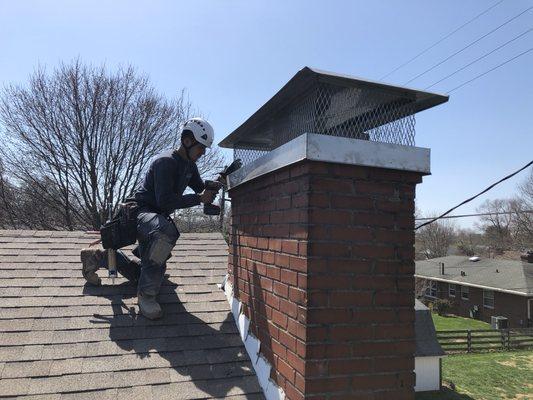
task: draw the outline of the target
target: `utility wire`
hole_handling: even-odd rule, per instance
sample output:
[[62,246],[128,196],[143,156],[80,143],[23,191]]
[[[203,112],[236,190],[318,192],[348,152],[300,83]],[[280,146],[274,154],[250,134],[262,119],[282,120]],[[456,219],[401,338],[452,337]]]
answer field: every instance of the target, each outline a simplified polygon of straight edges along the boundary
[[530,29],[515,37],[501,45],[489,52],[484,54],[483,56],[479,57],[473,61],[459,69],[448,75],[434,83],[423,89],[426,90],[432,87],[454,75],[463,70],[467,68],[477,62],[485,58],[491,54],[504,47],[516,40],[527,34],[533,30],[533,28],[530,28]]
[[409,64],[413,61],[445,40],[457,32],[461,29],[477,19],[495,7],[503,2],[505,0],[501,0],[496,3],[485,10],[460,26],[436,42],[419,53],[390,72],[383,76],[378,79],[381,80],[389,76],[400,69]]
[[533,164],[533,160],[518,170],[496,182],[485,189],[481,192],[474,196],[464,201],[437,217],[414,228],[416,230],[426,225],[428,225],[442,218],[450,213],[459,207],[473,200],[481,195],[485,193],[500,183],[512,177]]
[[532,51],[533,47],[521,53],[510,59],[509,59],[485,72],[476,76],[473,78],[450,90],[446,92],[447,94],[460,88],[472,82],[485,75],[518,58]]
[[516,19],[525,13],[533,9],[533,5],[518,14],[509,19],[497,27],[488,32],[480,37],[459,50],[442,60],[436,64],[417,75],[408,81],[404,83],[404,85],[408,84],[413,81],[426,74],[426,73],[431,71],[445,62],[467,49],[498,30],[509,23]]
[[[479,216],[505,215],[518,214],[524,214],[533,213],[533,210],[521,210],[519,211],[498,212],[480,213],[456,215],[454,215],[441,217],[441,219],[446,219],[461,218]],[[430,220],[434,218],[435,217],[427,217],[423,218],[415,218],[415,220]]]

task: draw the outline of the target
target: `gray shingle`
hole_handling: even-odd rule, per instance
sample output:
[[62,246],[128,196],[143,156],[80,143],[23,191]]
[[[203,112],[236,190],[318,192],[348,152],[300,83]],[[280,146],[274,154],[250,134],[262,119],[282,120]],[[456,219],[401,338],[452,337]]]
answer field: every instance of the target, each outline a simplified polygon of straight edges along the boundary
[[[471,262],[468,257],[460,256],[448,256],[429,260],[416,261],[416,272],[417,276],[457,282],[466,285],[470,284],[479,285],[493,289],[498,289],[509,290],[522,293],[525,295],[533,295],[533,264],[520,261],[483,258],[476,262]],[[440,262],[445,264],[445,275],[441,274]],[[466,275],[462,276],[460,271],[464,271]]]
[[[3,345],[0,349],[0,376],[5,375],[0,388],[0,396],[30,394],[52,400],[139,398],[157,398],[153,390],[171,389],[171,382],[181,384],[179,397],[190,398],[200,394],[204,397],[244,396],[257,390],[258,385],[231,316],[225,295],[216,285],[222,281],[227,269],[227,245],[219,234],[186,234],[181,237],[168,264],[169,281],[165,281],[161,290],[160,301],[167,315],[161,321],[150,321],[137,315],[136,289],[120,278],[114,287],[104,278],[102,287],[87,287],[80,271],[79,251],[96,238],[80,232],[0,231],[0,258],[0,329]],[[9,382],[13,387],[8,389],[5,382]],[[252,377],[253,384],[246,383]],[[105,277],[105,271],[98,272]]]
[[52,362],[50,361],[32,361],[28,362],[14,362],[6,363],[5,367],[2,374],[2,379],[11,378],[41,377],[49,375],[50,369]]

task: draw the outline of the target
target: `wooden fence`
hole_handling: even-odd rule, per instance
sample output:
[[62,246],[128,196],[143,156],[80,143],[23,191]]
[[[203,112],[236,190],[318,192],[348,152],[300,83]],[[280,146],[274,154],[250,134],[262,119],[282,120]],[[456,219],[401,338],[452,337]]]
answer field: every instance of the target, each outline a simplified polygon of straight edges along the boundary
[[533,328],[511,328],[513,329],[491,330],[463,330],[437,331],[437,338],[443,349],[446,353],[459,352],[471,352],[493,350],[506,350],[533,347]]

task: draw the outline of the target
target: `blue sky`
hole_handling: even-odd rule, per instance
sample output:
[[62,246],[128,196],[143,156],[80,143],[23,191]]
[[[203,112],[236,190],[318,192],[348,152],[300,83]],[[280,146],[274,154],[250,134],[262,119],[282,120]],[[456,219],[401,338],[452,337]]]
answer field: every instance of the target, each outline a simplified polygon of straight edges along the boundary
[[[234,1],[228,0],[196,1],[51,1],[0,0],[0,84],[23,83],[38,64],[52,68],[60,62],[80,57],[84,62],[116,68],[119,64],[131,64],[150,76],[155,87],[167,96],[173,96],[185,88],[192,102],[215,126],[217,143],[238,126],[305,65],[376,80],[407,60],[497,1],[465,0],[431,1],[426,0],[324,1]],[[432,173],[417,189],[417,205],[425,213],[443,211],[477,192],[531,160],[533,107],[533,51],[451,94],[449,103],[418,114],[416,146],[432,148]],[[386,82],[401,85],[518,13],[533,5],[532,0],[507,0],[410,64],[386,78]],[[407,86],[422,89],[533,26],[533,9]],[[430,90],[443,93],[531,47],[533,37],[530,33]],[[510,197],[527,173],[523,173],[460,209],[456,213],[475,212],[476,207],[487,198]],[[459,225],[472,226],[473,219],[462,219]]]

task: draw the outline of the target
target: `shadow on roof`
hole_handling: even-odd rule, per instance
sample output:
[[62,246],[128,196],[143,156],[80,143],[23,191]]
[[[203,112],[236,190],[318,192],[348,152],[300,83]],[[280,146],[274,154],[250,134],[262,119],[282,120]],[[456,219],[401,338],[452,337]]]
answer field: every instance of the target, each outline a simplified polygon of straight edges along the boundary
[[[165,314],[162,319],[155,321],[149,320],[137,313],[135,307],[127,307],[122,299],[136,297],[132,295],[118,295],[122,300],[117,303],[117,295],[100,295],[110,300],[113,310],[113,316],[103,316],[95,313],[91,322],[95,324],[105,324],[109,326],[109,336],[112,342],[125,351],[134,353],[138,359],[146,360],[146,369],[155,368],[149,359],[160,357],[168,362],[167,368],[171,368],[171,382],[192,381],[197,388],[215,398],[224,398],[234,387],[239,387],[252,398],[264,398],[258,393],[253,395],[254,388],[260,390],[259,386],[255,387],[254,382],[249,379],[242,379],[254,373],[237,331],[230,311],[217,329],[213,328],[210,324],[187,311],[180,300],[176,290],[178,285],[170,280],[166,274],[163,285],[170,289],[160,296],[161,305]],[[84,294],[95,295],[99,288],[87,284],[84,288]],[[130,282],[124,282],[116,287],[132,286]]]

